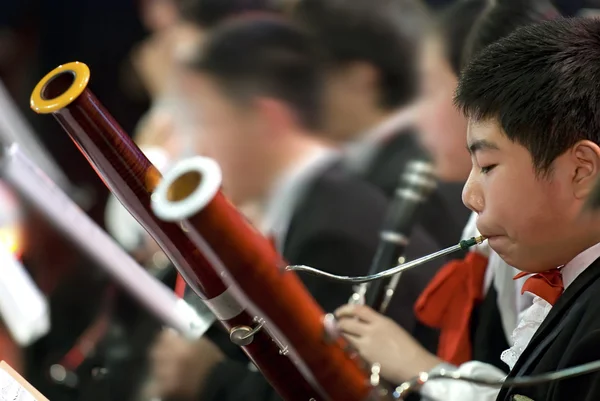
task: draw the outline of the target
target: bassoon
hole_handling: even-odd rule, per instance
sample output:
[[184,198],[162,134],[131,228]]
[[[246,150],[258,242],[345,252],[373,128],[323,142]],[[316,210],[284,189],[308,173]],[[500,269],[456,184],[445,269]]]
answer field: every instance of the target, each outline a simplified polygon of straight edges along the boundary
[[[217,254],[228,263],[238,261],[248,269],[245,276],[251,280],[242,287],[247,293],[243,298],[226,277],[222,276],[215,254],[197,245],[188,236],[190,228],[175,221],[167,221],[157,218],[151,210],[151,197],[162,177],[154,167],[88,88],[90,70],[84,63],[72,62],[58,67],[45,76],[36,86],[31,97],[31,108],[39,114],[53,114],[110,190],[157,242],[189,285],[202,299],[228,331],[232,340],[241,347],[284,400],[295,401],[357,401],[386,399],[390,395],[383,391],[375,391],[369,379],[369,372],[360,365],[360,361],[344,353],[341,339],[328,336],[323,313],[294,274],[283,273],[279,258],[268,241],[245,224],[245,220],[229,206],[227,215],[202,213],[205,231],[212,232],[211,240],[228,244],[227,257]],[[253,304],[263,305],[263,301],[254,298],[279,290],[269,278],[280,276],[294,292],[290,294],[292,300],[278,309],[278,325],[282,320],[298,331],[291,337],[288,329],[282,337],[271,323],[272,315],[264,315],[267,320],[261,321],[261,314],[239,301],[248,299]],[[315,349],[302,349],[308,356],[295,357],[297,349],[286,348],[286,340],[305,338],[312,345],[321,344]],[[230,232],[232,225],[242,230],[237,234]],[[219,200],[226,204],[225,200],[219,196]]]

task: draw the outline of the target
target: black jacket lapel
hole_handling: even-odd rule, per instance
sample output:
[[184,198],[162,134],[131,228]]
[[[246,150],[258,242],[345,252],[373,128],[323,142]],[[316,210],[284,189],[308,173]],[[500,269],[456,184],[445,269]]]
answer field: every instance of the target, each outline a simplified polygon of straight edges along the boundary
[[[580,295],[593,283],[600,277],[600,259],[597,259],[571,284],[553,307],[547,317],[546,317],[510,373],[508,377],[522,376],[531,372],[531,366],[540,355],[542,351],[550,345],[555,337],[559,334],[563,327],[564,318],[566,318],[568,312],[572,309]],[[503,389],[497,399],[503,400],[510,391],[509,389]]]

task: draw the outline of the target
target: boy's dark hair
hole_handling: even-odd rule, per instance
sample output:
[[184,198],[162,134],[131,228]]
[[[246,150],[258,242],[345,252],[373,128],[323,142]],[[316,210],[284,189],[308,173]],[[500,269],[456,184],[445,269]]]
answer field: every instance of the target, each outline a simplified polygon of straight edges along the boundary
[[321,118],[321,109],[322,69],[318,63],[319,57],[309,36],[290,23],[277,17],[259,16],[246,16],[229,21],[217,28],[199,51],[199,57],[189,65],[192,69],[205,72],[215,79],[228,96],[235,100],[245,102],[256,96],[268,96],[278,99],[294,109],[305,128],[314,129],[320,128]]
[[350,62],[359,61],[368,63],[376,68],[380,75],[381,106],[390,109],[399,107],[413,100],[417,90],[416,73],[416,55],[418,39],[425,15],[425,11],[416,0],[299,0],[292,12],[292,16],[310,31],[321,44],[329,64],[333,66]]
[[186,20],[196,24],[205,29],[212,29],[220,23],[229,18],[248,12],[275,12],[280,11],[274,0],[181,0],[180,8],[182,16]]
[[457,104],[472,121],[497,120],[508,138],[526,147],[531,154],[536,171],[543,173],[548,171],[553,161],[580,140],[589,140],[600,144],[600,50],[600,19],[558,19],[520,28],[510,35],[484,49],[465,69],[460,79],[455,100]]
[[461,0],[451,5],[441,14],[438,25],[438,29],[446,45],[447,58],[454,72],[458,75],[464,66],[478,53],[484,48],[509,34],[519,27],[559,17],[559,13],[552,5],[549,0]]

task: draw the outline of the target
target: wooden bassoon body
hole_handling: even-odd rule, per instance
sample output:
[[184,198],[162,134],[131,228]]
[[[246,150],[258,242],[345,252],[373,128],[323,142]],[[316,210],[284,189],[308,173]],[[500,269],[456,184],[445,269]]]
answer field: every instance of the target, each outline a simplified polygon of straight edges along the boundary
[[[106,110],[88,88],[90,73],[86,64],[75,62],[60,66],[44,77],[34,89],[31,99],[31,108],[40,114],[53,114],[110,190],[129,211],[154,238],[190,286],[202,299],[228,331],[233,342],[240,346],[281,396],[287,401],[358,401],[387,399],[371,385],[368,372],[361,367],[361,362],[345,353],[341,340],[327,335],[324,323],[324,314],[293,272],[283,272],[281,259],[267,240],[254,230],[220,192],[220,169],[211,161],[217,174],[199,181],[200,188],[212,188],[213,197],[198,203],[199,207],[190,215],[165,212],[161,207],[170,208],[175,201],[164,195],[165,204],[155,203],[155,211],[159,211],[160,219],[151,208],[152,200],[160,197],[161,175]],[[171,180],[161,187],[171,189]],[[197,186],[185,189],[195,191]],[[185,191],[176,196],[184,197]]]

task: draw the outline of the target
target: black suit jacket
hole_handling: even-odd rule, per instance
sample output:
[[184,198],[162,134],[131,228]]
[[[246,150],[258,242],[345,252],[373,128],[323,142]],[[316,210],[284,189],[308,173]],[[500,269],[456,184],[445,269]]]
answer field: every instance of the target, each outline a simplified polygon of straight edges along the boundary
[[[284,245],[283,256],[290,264],[304,264],[338,274],[353,275],[365,274],[374,255],[378,241],[378,232],[383,220],[387,203],[384,196],[369,185],[358,179],[351,176],[336,164],[325,171],[313,181],[299,203],[292,217]],[[251,400],[264,401],[281,399],[261,375],[249,368],[249,361],[245,358],[237,358],[229,352],[230,358],[216,367],[206,381],[205,387],[200,399],[204,401],[246,401]],[[352,292],[352,285],[336,283],[301,273],[300,277],[312,295],[328,313],[347,302]],[[213,333],[210,337],[222,347],[231,347],[219,340]]]
[[[427,234],[441,247],[451,246],[458,242],[470,215],[470,211],[462,202],[462,193],[463,183],[438,183],[438,188],[431,195],[427,203],[422,207],[419,223]],[[383,191],[388,198],[392,197],[400,182],[401,176],[409,162],[415,160],[428,160],[429,156],[418,143],[415,130],[409,127],[401,130],[387,140],[382,142],[372,161],[363,173],[363,178]]]
[[[458,243],[471,212],[461,202],[462,184],[452,184],[438,183],[438,188],[430,196],[427,202],[420,208],[418,220],[410,234],[410,243],[406,250],[406,260],[412,260]],[[392,198],[400,183],[400,179],[408,163],[415,160],[427,160],[428,156],[418,143],[415,130],[409,126],[399,131],[380,143],[371,161],[361,173],[361,177],[382,191],[388,198]],[[459,253],[427,263],[417,269],[404,272],[386,313],[422,344],[427,349],[434,354],[437,350],[438,331],[424,326],[417,321],[413,308],[416,301],[440,267],[453,258],[462,257]]]
[[[600,360],[600,308],[598,304],[598,294],[600,294],[600,258],[584,271],[566,290],[553,307],[510,373],[509,377],[520,377],[550,372],[594,361]],[[513,401],[515,395],[525,396],[535,401],[600,401],[600,372],[562,381],[557,381],[532,387],[503,389],[496,400]]]

